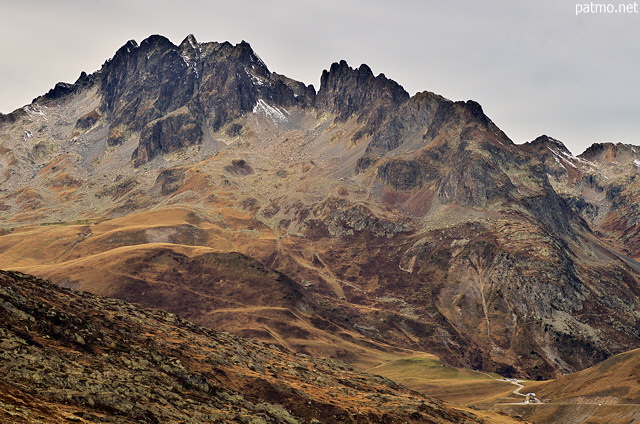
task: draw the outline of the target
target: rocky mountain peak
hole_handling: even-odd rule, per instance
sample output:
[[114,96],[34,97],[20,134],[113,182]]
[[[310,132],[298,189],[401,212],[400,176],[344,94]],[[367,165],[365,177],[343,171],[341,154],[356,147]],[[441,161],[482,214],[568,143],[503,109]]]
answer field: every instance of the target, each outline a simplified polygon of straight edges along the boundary
[[485,113],[481,105],[477,102],[473,100],[468,100],[463,103],[466,108],[469,112],[472,117],[476,119],[484,125],[487,126],[491,121]]
[[50,90],[45,94],[34,99],[32,103],[54,101],[65,97],[71,94],[76,93],[93,85],[96,81],[95,74],[88,75],[84,70],[74,84],[71,84],[63,82],[58,83]]
[[[436,141],[438,152],[429,153],[438,162],[453,160],[458,160],[463,156],[459,154],[469,148],[477,150],[478,145],[485,146],[495,153],[502,152],[510,149],[513,143],[485,114],[480,104],[474,101],[452,101],[434,93],[424,91],[417,94],[401,105],[391,117],[380,125],[376,126],[365,152],[358,162],[357,167],[358,172],[364,171],[379,159],[393,151],[407,152],[427,148],[430,143]],[[433,166],[429,164],[429,174],[433,174]]]
[[142,41],[139,46],[142,51],[147,52],[153,49],[158,49],[163,50],[174,49],[176,46],[167,38],[161,35],[152,35]]
[[234,50],[235,56],[244,63],[248,63],[252,67],[258,67],[263,68],[268,71],[266,64],[262,61],[252,48],[248,42],[243,40],[236,45]]
[[200,43],[190,34],[177,47],[163,36],[153,35],[141,42],[139,46],[133,41],[127,42],[99,72],[102,96],[101,110],[106,113],[109,129],[108,145],[113,146],[122,144],[139,133],[140,142],[132,157],[136,166],[146,163],[161,152],[167,153],[192,145],[201,144],[208,130],[216,131],[229,122],[252,110],[260,99],[274,106],[308,105],[313,103],[315,92],[302,84],[273,75],[247,42],[243,41],[234,46],[229,43]]
[[184,50],[188,46],[192,48],[193,49],[199,48],[199,44],[193,34],[189,34],[181,43],[179,46],[181,50]]
[[371,134],[376,126],[381,124],[392,111],[409,99],[409,94],[396,82],[387,78],[384,74],[374,75],[370,67],[364,64],[355,69],[351,68],[346,61],[342,60],[337,63],[333,63],[328,71],[324,70],[321,77],[321,82],[316,101],[316,106],[336,113],[338,121],[344,121],[353,116],[357,117],[360,122],[365,122],[366,126],[360,135]]
[[375,76],[369,66],[364,64],[355,69],[350,67],[345,60],[332,64],[328,71],[324,70],[322,74],[320,88],[318,92],[318,105],[324,105],[336,112],[344,119],[346,119],[364,107],[365,100],[371,100],[378,96],[397,106],[409,99],[409,95],[401,85],[382,74]]
[[588,148],[581,154],[578,157],[585,160],[602,162],[607,163],[611,163],[615,162],[626,163],[638,159],[640,156],[636,147],[630,144],[606,142],[608,143],[595,143]]
[[[137,41],[132,39],[133,40],[128,40],[121,48],[117,50],[114,56],[114,58],[123,56],[124,55],[131,52],[139,47]],[[106,61],[109,62],[110,60]]]
[[546,149],[551,149],[557,153],[561,153],[571,155],[571,153],[567,147],[560,141],[546,135],[541,135],[534,140],[526,143],[523,146],[527,147],[535,151],[540,152]]

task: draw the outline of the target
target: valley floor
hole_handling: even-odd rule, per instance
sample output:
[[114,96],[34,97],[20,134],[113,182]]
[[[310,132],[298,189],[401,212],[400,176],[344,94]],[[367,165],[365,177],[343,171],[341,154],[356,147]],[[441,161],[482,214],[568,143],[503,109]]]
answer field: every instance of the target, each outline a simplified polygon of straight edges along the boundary
[[448,365],[431,355],[418,354],[408,357],[391,358],[386,362],[367,371],[387,377],[408,387],[440,399],[460,405],[466,405],[469,411],[481,416],[483,410],[495,411],[536,424],[578,424],[582,423],[601,424],[626,424],[640,422],[640,404],[628,402],[612,396],[586,396],[571,398],[543,398],[537,403],[525,403],[526,393],[534,393],[544,382],[523,381],[512,379],[505,379],[497,375],[465,369],[458,369]]

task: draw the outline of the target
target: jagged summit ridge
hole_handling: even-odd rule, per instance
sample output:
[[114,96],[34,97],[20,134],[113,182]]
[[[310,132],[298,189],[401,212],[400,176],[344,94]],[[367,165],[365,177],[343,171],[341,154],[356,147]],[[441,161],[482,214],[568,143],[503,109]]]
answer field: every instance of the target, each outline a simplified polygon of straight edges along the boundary
[[[142,165],[159,153],[169,153],[188,146],[202,143],[207,131],[216,131],[229,122],[252,110],[261,99],[277,106],[289,106],[311,103],[307,96],[312,98],[315,93],[311,87],[301,90],[299,85],[287,86],[288,81],[271,74],[266,66],[253,51],[248,43],[242,42],[234,46],[229,43],[197,43],[194,37],[187,37],[178,48],[162,36],[152,36],[142,42],[139,47],[129,44],[120,49],[111,61],[107,62],[101,71],[101,91],[105,94],[101,108],[109,117],[110,135],[107,142],[111,145],[121,144],[134,133],[140,133],[140,143],[132,158],[136,165]],[[302,90],[305,98],[295,94],[294,88],[299,94]]]
[[234,46],[228,42],[200,43],[190,34],[177,46],[165,37],[153,34],[139,44],[134,40],[127,41],[95,74],[81,76],[75,84],[60,83],[47,94],[35,100],[36,103],[58,100],[98,83],[102,98],[99,114],[104,115],[109,127],[108,146],[117,146],[139,134],[139,147],[133,152],[132,159],[136,167],[148,162],[159,153],[169,153],[188,146],[201,144],[209,131],[215,132],[228,123],[266,103],[273,107],[310,107],[335,113],[337,121],[344,121],[354,116],[363,126],[354,136],[354,141],[373,133],[398,107],[409,99],[409,94],[398,84],[382,74],[375,76],[367,64],[353,70],[345,61],[336,62],[322,73],[320,88],[316,96],[315,88],[271,72],[247,42],[243,41]]
[[624,162],[637,161],[640,157],[640,147],[628,144],[620,143],[609,143],[595,143],[584,151],[579,157],[586,160],[609,162]]
[[337,63],[333,63],[328,71],[324,70],[322,74],[320,87],[316,101],[316,107],[325,108],[337,114],[337,119],[344,121],[354,115],[360,120],[368,122],[364,130],[367,134],[372,132],[374,127],[381,124],[393,110],[409,99],[409,94],[396,82],[387,78],[384,74],[374,75],[371,69],[365,64],[356,69],[352,68],[343,60]]
[[[251,111],[265,109],[261,106],[265,103],[274,108],[300,106],[334,113],[338,122],[355,117],[361,128],[351,137],[355,141],[372,134],[375,139],[369,150],[383,143],[380,128],[395,115],[408,113],[401,108],[411,98],[401,85],[382,74],[375,76],[366,63],[355,69],[342,60],[332,64],[329,69],[322,72],[320,87],[316,95],[314,87],[271,72],[246,41],[233,45],[228,42],[199,43],[191,33],[177,46],[164,36],[152,35],[139,44],[134,40],[127,41],[94,75],[82,74],[75,84],[60,83],[47,94],[34,100],[34,104],[59,100],[97,83],[102,96],[99,115],[103,115],[109,127],[108,146],[122,145],[126,140],[139,136],[138,148],[132,153],[132,160],[136,167],[148,162],[160,153],[170,153],[188,146],[201,144],[211,130],[215,132],[230,122]],[[471,101],[466,103],[470,114],[488,123],[480,105]],[[412,112],[423,113],[420,106]],[[441,111],[441,115],[448,113],[449,109]]]

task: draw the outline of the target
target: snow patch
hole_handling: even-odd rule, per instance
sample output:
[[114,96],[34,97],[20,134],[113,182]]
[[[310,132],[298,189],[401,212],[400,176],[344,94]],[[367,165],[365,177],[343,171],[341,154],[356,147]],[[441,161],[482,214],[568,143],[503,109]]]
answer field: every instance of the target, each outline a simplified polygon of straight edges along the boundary
[[551,148],[548,149],[552,152],[552,153],[558,157],[563,156],[568,159],[572,160],[578,160],[580,159],[576,157],[571,154],[564,151],[557,151]]
[[194,45],[194,38],[192,37],[188,37],[188,39],[190,46],[194,49],[199,49],[199,43],[195,43]]
[[563,152],[559,152],[563,155],[568,158],[572,159],[576,159],[575,156],[572,155],[566,152],[562,151]]
[[48,120],[43,110],[37,106],[28,105],[24,109],[27,113],[30,116],[28,117],[41,116],[44,120]]
[[568,159],[578,159],[574,157],[565,153],[566,152],[561,152],[563,156],[567,157],[565,158],[561,157],[559,153],[553,149],[549,148],[549,149],[553,154],[553,156],[556,162],[561,166],[568,172],[568,170],[564,162],[568,163],[568,164],[574,168],[576,168],[576,166]]
[[252,61],[257,61],[257,63],[261,66],[265,68],[267,68],[266,64],[265,64],[259,56],[254,52],[253,53],[252,51],[251,56]]
[[262,79],[252,74],[246,70],[245,71],[254,84],[258,86],[262,86],[265,85],[265,81]]
[[593,162],[574,156],[571,154],[563,151],[559,152],[553,149],[549,148],[549,150],[553,153],[556,158],[556,161],[558,161],[558,158],[563,160],[566,164],[567,163],[574,168],[578,169],[575,163],[581,163],[595,169],[596,165]]
[[[560,152],[558,152],[553,149],[549,148],[550,151],[555,155],[559,157],[561,155],[572,162],[581,162],[581,163],[592,166],[596,166],[593,163],[587,160],[578,157],[564,151]],[[573,165],[574,167],[576,166],[572,163],[572,167]]]
[[253,113],[258,113],[262,112],[266,116],[271,119],[275,122],[288,122],[288,112],[282,109],[275,107],[271,106],[262,99],[259,99],[253,109]]
[[634,165],[638,167],[640,167],[640,160],[634,159]]
[[556,155],[554,155],[554,160],[555,158],[556,163],[564,168],[568,171],[566,167],[562,162],[558,156]]
[[194,71],[196,75],[196,78],[199,78],[199,73],[196,64],[196,62],[191,58],[185,54],[181,55],[181,56],[187,68],[191,67]]

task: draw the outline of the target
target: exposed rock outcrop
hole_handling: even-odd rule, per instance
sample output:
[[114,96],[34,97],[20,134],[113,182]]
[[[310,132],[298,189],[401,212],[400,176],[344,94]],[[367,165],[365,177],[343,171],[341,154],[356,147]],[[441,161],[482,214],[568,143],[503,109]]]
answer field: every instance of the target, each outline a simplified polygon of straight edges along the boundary
[[403,103],[409,99],[409,94],[396,82],[387,78],[382,74],[375,76],[370,68],[364,64],[354,70],[344,60],[333,64],[329,69],[322,72],[320,88],[315,103],[317,108],[335,113],[337,121],[345,121],[354,115],[359,122],[365,123],[364,128],[353,137],[357,139],[365,135],[369,135],[380,125]]

